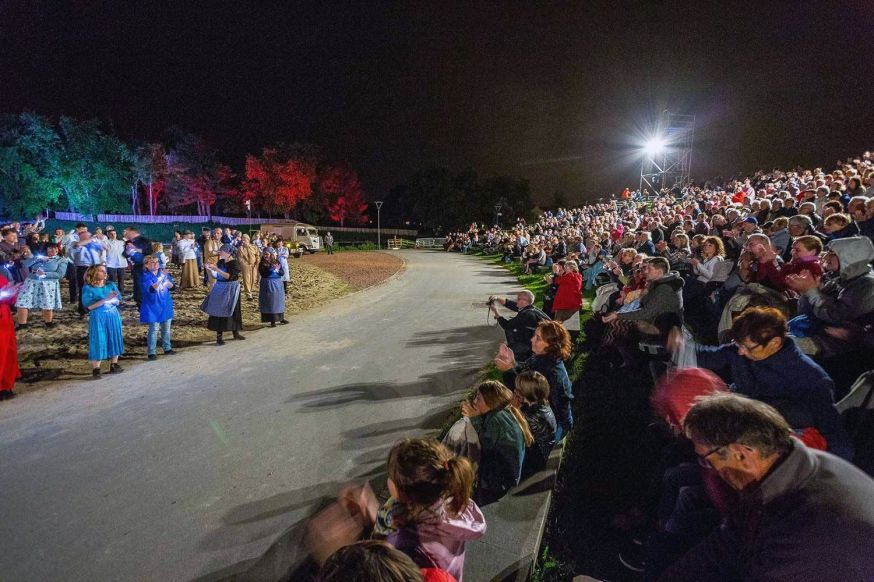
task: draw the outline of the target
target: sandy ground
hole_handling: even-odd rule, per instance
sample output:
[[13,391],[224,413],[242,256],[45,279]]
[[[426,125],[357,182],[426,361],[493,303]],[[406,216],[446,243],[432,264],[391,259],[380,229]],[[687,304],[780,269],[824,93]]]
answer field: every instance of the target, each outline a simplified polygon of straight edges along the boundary
[[[62,282],[63,309],[55,314],[56,327],[51,330],[45,328],[38,310],[31,312],[29,319],[30,326],[17,333],[19,360],[23,376],[16,385],[16,392],[23,393],[48,387],[60,380],[90,378],[90,365],[87,359],[87,318],[80,321],[75,307],[66,303],[68,297],[66,283]],[[403,260],[387,253],[365,252],[346,252],[329,256],[321,254],[291,260],[292,277],[286,304],[287,316],[318,307],[345,294],[372,286],[386,280],[403,268]],[[205,328],[206,316],[199,308],[206,293],[205,287],[177,291],[174,295],[175,316],[172,331],[172,342],[175,350],[214,341],[214,334]],[[122,313],[126,352],[120,361],[124,368],[145,361],[146,327],[139,323],[136,305],[131,301],[122,305]],[[264,327],[260,320],[256,290],[252,302],[243,297],[243,323],[246,334]],[[175,279],[180,278],[177,270],[171,269]],[[131,284],[128,279],[126,292],[130,292]]]

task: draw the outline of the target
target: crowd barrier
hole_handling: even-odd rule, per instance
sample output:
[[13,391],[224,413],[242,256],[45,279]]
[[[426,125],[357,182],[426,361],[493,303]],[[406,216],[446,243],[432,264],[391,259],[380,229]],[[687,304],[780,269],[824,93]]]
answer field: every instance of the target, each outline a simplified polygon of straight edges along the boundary
[[415,248],[443,248],[444,238],[417,238],[415,242]]

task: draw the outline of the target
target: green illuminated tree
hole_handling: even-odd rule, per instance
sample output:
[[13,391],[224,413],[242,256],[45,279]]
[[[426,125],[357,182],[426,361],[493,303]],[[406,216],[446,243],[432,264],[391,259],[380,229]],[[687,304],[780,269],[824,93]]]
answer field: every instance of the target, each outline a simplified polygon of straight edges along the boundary
[[50,121],[44,117],[29,113],[25,113],[0,119],[0,214],[5,214],[15,218],[30,217],[57,204],[61,196],[61,191],[56,180],[60,140],[51,125]]

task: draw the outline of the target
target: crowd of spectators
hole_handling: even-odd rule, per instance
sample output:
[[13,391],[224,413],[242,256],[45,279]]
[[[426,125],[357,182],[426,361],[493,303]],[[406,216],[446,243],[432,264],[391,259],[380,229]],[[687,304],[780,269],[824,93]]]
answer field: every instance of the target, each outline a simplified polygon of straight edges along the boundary
[[[496,301],[519,314],[497,320],[507,335],[507,345],[495,360],[500,370],[516,368],[513,351],[528,359],[524,338],[550,321],[568,323],[578,315],[583,288],[592,295],[593,317],[586,323],[586,350],[620,374],[626,369],[647,370],[660,387],[659,400],[653,400],[653,418],[673,417],[675,431],[666,444],[649,505],[643,502],[635,536],[642,551],[622,557],[623,564],[653,580],[750,579],[818,579],[867,580],[874,568],[868,556],[874,547],[874,481],[854,464],[871,473],[870,450],[856,450],[859,426],[851,432],[836,403],[874,366],[874,194],[874,157],[868,153],[828,171],[822,169],[761,172],[747,178],[665,189],[654,194],[637,192],[608,202],[545,212],[532,223],[520,219],[508,229],[471,227],[445,237],[445,251],[499,254],[504,262],[517,262],[524,273],[545,273],[548,285],[542,311],[536,308],[531,294]],[[546,398],[556,422],[558,440],[572,425],[572,389],[550,378]]]

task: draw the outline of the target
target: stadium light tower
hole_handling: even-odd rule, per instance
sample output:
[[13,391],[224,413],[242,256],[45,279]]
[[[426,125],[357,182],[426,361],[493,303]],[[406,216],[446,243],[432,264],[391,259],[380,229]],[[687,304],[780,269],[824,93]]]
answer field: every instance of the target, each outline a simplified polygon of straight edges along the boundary
[[639,187],[642,192],[646,187],[656,194],[663,188],[684,187],[691,181],[691,165],[695,120],[695,115],[672,114],[669,110],[664,110],[651,137],[641,146],[643,157]]
[[381,206],[383,205],[383,201],[374,201],[377,208],[378,216],[377,226],[378,242],[378,249],[382,250],[381,249],[381,233],[380,214]]

